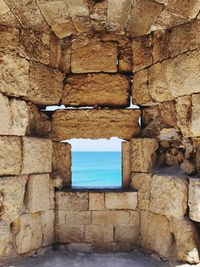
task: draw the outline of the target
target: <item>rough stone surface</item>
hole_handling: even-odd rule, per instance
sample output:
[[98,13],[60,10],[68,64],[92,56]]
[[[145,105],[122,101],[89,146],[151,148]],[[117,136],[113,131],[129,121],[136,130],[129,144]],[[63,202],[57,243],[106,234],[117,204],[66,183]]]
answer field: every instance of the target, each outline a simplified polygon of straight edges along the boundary
[[189,215],[191,219],[195,221],[200,222],[200,181],[199,179],[191,178],[189,180],[189,197],[188,201],[189,207]]
[[171,248],[173,243],[173,238],[171,232],[169,220],[165,216],[152,213],[148,211],[141,211],[140,214],[140,223],[141,244],[143,248],[152,250],[156,252],[160,255],[166,257],[170,255]]
[[189,136],[191,135],[190,131],[191,115],[192,110],[191,103],[191,96],[185,96],[181,97],[178,97],[176,100],[177,119],[177,124],[181,131],[184,136]]
[[0,136],[0,174],[1,176],[6,175],[18,175],[21,173],[22,155],[22,150],[21,141],[19,137],[9,136]]
[[0,221],[0,233],[1,231],[0,240],[0,257],[4,257],[9,256],[12,252],[12,240],[10,228],[10,223],[7,221]]
[[104,210],[104,193],[89,193],[89,210]]
[[141,131],[138,122],[140,114],[140,111],[134,110],[76,110],[67,110],[65,111],[56,111],[53,116],[52,132],[54,141],[60,141],[65,139],[78,138],[92,138],[92,139],[118,137],[124,139],[130,139]]
[[86,40],[87,41],[77,42],[72,43],[72,53],[71,57],[72,71],[74,73],[78,73],[99,72],[117,72],[117,48],[115,44],[113,43],[99,43],[95,41],[91,41],[89,42]]
[[50,139],[45,139],[29,137],[23,137],[23,155],[22,172],[23,174],[40,173],[50,173],[52,169],[52,143]]
[[0,216],[1,220],[12,220],[17,218],[23,210],[23,204],[25,192],[25,188],[27,181],[27,176],[8,176],[6,177],[1,177],[0,180]]
[[105,207],[108,209],[117,209],[121,210],[125,209],[136,210],[137,206],[137,192],[125,192],[119,193],[115,192],[111,192],[109,193],[105,193]]
[[175,175],[170,176],[164,175],[154,175],[153,178],[151,186],[151,200],[150,209],[151,211],[156,213],[161,214],[168,216],[181,217],[185,215],[187,210],[187,201],[188,185],[187,181],[183,178],[176,177]]
[[125,225],[115,226],[115,241],[120,242],[130,242],[134,244],[137,244],[139,235],[139,227],[136,228],[135,226]]
[[62,94],[63,86],[63,78],[64,80],[63,74],[59,71],[41,64],[39,63],[32,63],[30,67],[30,85],[26,99],[32,102],[33,103],[40,105],[52,105],[57,104],[60,102]]
[[137,139],[132,139],[131,142],[131,168],[132,172],[146,172],[151,171],[154,166],[155,166],[156,160],[156,153],[155,153],[158,147],[158,143],[157,143],[156,139],[152,139],[146,138],[143,139],[139,138]]
[[126,77],[121,75],[97,74],[89,74],[87,75],[78,75],[72,76],[66,79],[66,86],[65,84],[62,100],[62,104],[69,106],[92,106],[96,105],[103,106],[109,106],[113,107],[118,106],[129,106],[129,81]]
[[98,225],[126,225],[130,223],[130,215],[129,211],[109,211],[103,210],[105,211],[93,211],[92,214],[92,223]]
[[30,213],[45,211],[50,209],[50,178],[48,174],[38,174],[34,175],[30,175],[29,177],[27,189],[27,207]]
[[43,247],[49,246],[55,243],[55,235],[54,231],[55,225],[55,214],[54,210],[50,210],[41,213],[41,222],[42,226],[43,238],[42,243]]
[[63,143],[53,142],[53,172],[57,173],[55,174],[61,177],[63,181],[63,185],[71,186],[71,165],[72,164],[71,159],[71,145],[67,143]]
[[[18,51],[19,49],[19,29],[2,26],[0,26],[0,51],[6,52],[6,53]],[[1,9],[2,7],[2,3],[0,3],[1,5]]]
[[129,188],[131,183],[131,142],[122,142],[122,182],[123,188]]
[[86,225],[85,228],[85,240],[88,242],[102,243],[103,242],[113,242],[113,237],[114,239],[113,232],[113,226],[111,225]]
[[191,127],[191,132],[192,136],[200,136],[200,94],[193,94],[192,97],[192,110]]
[[67,211],[84,211],[89,209],[88,201],[89,195],[88,197],[88,193],[82,192],[73,193],[71,192],[57,192],[56,195],[56,201],[57,209]]

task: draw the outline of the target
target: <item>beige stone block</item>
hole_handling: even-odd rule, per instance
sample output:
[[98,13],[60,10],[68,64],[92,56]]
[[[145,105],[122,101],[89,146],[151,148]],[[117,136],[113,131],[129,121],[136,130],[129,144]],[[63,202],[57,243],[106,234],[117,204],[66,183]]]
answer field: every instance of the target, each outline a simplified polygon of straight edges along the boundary
[[9,136],[0,136],[0,174],[1,176],[6,175],[17,175],[21,173],[22,152],[22,150],[21,141],[19,137]]
[[11,11],[7,4],[6,4],[4,0],[0,0],[1,11],[0,14],[0,21],[1,25],[15,27],[20,27],[20,25],[18,21],[14,15]]
[[23,57],[33,60],[38,61],[44,64],[49,64],[50,56],[50,34],[49,32],[35,31],[31,29],[23,29],[21,33],[20,40],[21,38],[20,50],[19,54]]
[[113,242],[113,237],[114,239],[113,232],[113,226],[109,225],[86,225],[85,228],[85,238],[86,242],[102,243],[105,242]]
[[18,225],[19,231],[16,236],[16,241],[17,253],[20,254],[24,254],[36,249],[38,249],[42,247],[42,235],[43,237],[42,228],[40,215],[39,213],[35,213],[33,214],[26,214],[22,215],[19,219]]
[[136,210],[138,204],[137,199],[137,192],[108,192],[110,193],[105,193],[105,208],[110,209],[115,209],[124,210],[128,209],[132,210]]
[[122,142],[122,184],[123,188],[129,188],[131,183],[131,142]]
[[140,173],[133,173],[132,176],[132,187],[137,190],[138,190],[138,208],[141,210],[149,210],[150,206],[151,190],[151,186],[152,178],[150,174]]
[[71,243],[67,245],[67,251],[79,253],[85,253],[92,252],[92,249],[91,244],[85,243]]
[[187,202],[188,188],[188,184],[185,178],[183,177],[178,177],[174,175],[154,175],[152,180],[151,189],[151,197],[150,210],[155,213],[162,214],[168,216],[181,217],[185,215],[187,210]]
[[0,92],[1,92],[9,96],[26,96],[29,88],[29,63],[27,60],[15,55],[9,54],[0,54],[0,59],[1,63],[0,70]]
[[137,244],[139,236],[139,225],[137,225],[137,227],[130,225],[117,225],[119,226],[115,226],[115,241],[118,242],[130,242],[136,244]]
[[156,139],[150,138],[139,138],[135,139],[132,139],[131,142],[132,149],[130,150],[132,151],[131,158],[131,168],[132,172],[148,172],[152,170],[155,165],[156,161],[156,151],[158,148],[158,144]]
[[58,70],[52,68],[39,63],[32,63],[30,67],[30,85],[26,99],[32,102],[33,103],[40,105],[54,105],[59,104],[59,103],[61,99],[63,87],[63,81],[64,77],[63,73]]
[[27,207],[30,213],[45,211],[50,209],[50,179],[49,174],[37,174],[35,175],[30,175],[28,180],[27,193],[27,197],[26,201],[27,203]]
[[100,110],[70,110],[56,111],[53,116],[52,129],[53,141],[60,141],[65,139],[78,138],[89,138],[93,139],[104,138],[108,139],[112,137],[117,137],[128,140],[140,133],[140,127],[138,123],[141,114],[139,110],[109,110],[104,109]]
[[[7,52],[5,53],[13,52],[17,52],[19,49],[19,29],[9,27],[1,26],[0,27],[0,51]],[[0,3],[2,8],[3,3]],[[0,22],[1,20],[1,15],[0,17]]]
[[199,263],[200,259],[199,258],[199,252],[198,248],[199,240],[197,231],[195,227],[191,221],[187,219],[182,218],[176,219],[178,218],[171,218],[171,225],[172,231],[174,235],[176,244],[176,255],[178,260],[185,262],[185,261],[191,264],[194,264]]
[[189,197],[188,201],[189,209],[189,215],[191,219],[195,221],[200,222],[200,181],[199,179],[191,178],[189,180]]
[[193,94],[192,97],[192,109],[191,126],[191,135],[194,136],[200,136],[200,94]]
[[54,231],[55,223],[55,214],[54,210],[50,210],[41,213],[41,218],[42,230],[43,236],[42,243],[43,247],[46,246],[52,245],[55,241],[55,235]]
[[84,237],[85,234],[84,227],[83,225],[77,225],[79,226],[73,225],[74,226],[69,226],[66,224],[61,226],[60,225],[58,232],[58,238],[60,243],[73,243],[73,242],[77,243],[84,242],[85,238]]
[[76,225],[76,226],[80,225],[84,225],[91,224],[92,220],[92,215],[91,211],[68,211],[58,210],[57,213],[58,225],[61,226],[67,225],[69,226]]
[[63,143],[53,142],[53,172],[54,172],[60,176],[63,180],[64,185],[71,185],[71,166],[72,162],[71,157],[71,145],[67,143]]
[[121,75],[107,74],[88,74],[86,75],[79,75],[71,76],[66,79],[66,84],[64,88],[62,100],[62,104],[69,106],[93,106],[95,105],[116,107],[119,106],[129,106],[129,92],[130,90],[129,81],[126,76]]
[[105,196],[103,192],[101,193],[89,193],[89,210],[104,210],[104,198]]
[[118,57],[117,47],[115,43],[110,42],[100,43],[102,42],[83,40],[85,41],[77,41],[72,43],[71,66],[73,74],[74,73],[78,73],[99,72],[111,72],[109,73],[117,72],[117,55]]
[[140,214],[140,225],[141,243],[142,247],[146,249],[154,251],[160,255],[161,256],[168,257],[170,254],[173,242],[173,239],[170,227],[170,225],[169,221],[166,216],[154,214],[150,212],[146,211],[141,211]]
[[92,224],[101,225],[126,225],[130,223],[130,215],[129,211],[120,211],[106,210],[104,211],[92,211]]
[[25,193],[25,188],[27,181],[28,177],[26,176],[10,176],[12,177],[6,176],[8,177],[1,177],[0,182],[0,216],[2,220],[11,220],[17,218],[23,210],[23,204]]
[[40,173],[49,173],[51,172],[52,164],[52,143],[50,139],[43,139],[31,137],[23,137],[23,157],[22,172],[23,174]]
[[89,208],[89,198],[88,193],[84,192],[56,192],[56,201],[57,209],[65,211],[87,211]]
[[12,237],[10,229],[10,222],[8,221],[0,221],[0,253],[0,257],[3,257],[10,256],[12,252],[13,247],[12,246]]
[[178,97],[188,95],[195,93],[199,93],[200,91],[198,84],[199,84],[199,80],[198,71],[200,67],[199,59],[200,55],[198,48],[197,50],[185,53],[176,57],[172,59],[166,60],[161,63],[155,64],[149,68],[149,91],[151,96],[154,101],[159,102],[169,101],[173,100]]

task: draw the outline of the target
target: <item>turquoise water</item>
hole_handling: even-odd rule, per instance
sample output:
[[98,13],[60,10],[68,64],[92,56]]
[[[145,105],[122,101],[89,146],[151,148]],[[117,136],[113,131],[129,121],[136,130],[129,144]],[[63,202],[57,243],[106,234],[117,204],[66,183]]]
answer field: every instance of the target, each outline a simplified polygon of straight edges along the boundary
[[120,188],[122,179],[121,176],[121,152],[72,152],[72,188],[84,188],[93,189],[100,188],[98,189],[107,188]]

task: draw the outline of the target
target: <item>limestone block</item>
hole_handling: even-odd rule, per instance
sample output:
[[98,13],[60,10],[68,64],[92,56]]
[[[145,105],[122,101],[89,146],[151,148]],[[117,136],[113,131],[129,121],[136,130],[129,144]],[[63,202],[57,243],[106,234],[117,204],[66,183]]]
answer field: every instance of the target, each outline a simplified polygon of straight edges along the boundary
[[161,256],[167,257],[170,255],[170,251],[173,243],[173,239],[170,227],[170,225],[169,221],[166,216],[154,214],[150,212],[146,211],[141,211],[140,214],[140,224],[141,244],[143,248],[155,251],[157,253]]
[[85,238],[84,237],[85,233],[84,229],[84,225],[80,225],[76,226],[77,225],[69,226],[66,223],[65,225],[61,225],[58,230],[58,239],[61,244],[64,243],[73,243],[73,242],[77,243],[84,242]]
[[69,106],[92,106],[96,105],[105,106],[109,106],[113,107],[118,106],[129,106],[129,93],[130,89],[129,86],[129,82],[126,76],[121,75],[105,74],[89,74],[87,75],[79,75],[71,76],[66,79],[66,84],[64,88],[62,100],[62,104]]
[[[12,52],[17,52],[19,49],[19,29],[2,26],[0,26],[0,49],[1,53],[2,51],[7,53]],[[0,22],[1,20],[1,15],[0,17]],[[2,9],[2,4],[1,7]]]
[[28,121],[28,125],[26,129],[26,135],[31,136],[43,137],[47,137],[50,135],[51,129],[51,120],[47,115],[42,112],[39,111],[38,107],[30,103],[29,102],[27,106],[28,110],[28,115],[29,119]]
[[9,136],[0,136],[0,176],[7,175],[17,175],[21,173],[22,155],[22,150],[21,141],[19,137]]
[[92,252],[92,249],[91,244],[85,243],[71,243],[67,245],[66,244],[67,251],[71,252],[80,253],[85,253]]
[[23,137],[22,142],[23,140],[23,155],[22,172],[23,174],[40,173],[49,173],[51,172],[52,164],[52,143],[50,139],[43,139],[31,137]]
[[189,215],[191,219],[195,221],[200,222],[200,181],[199,179],[191,178],[189,180],[189,197],[188,201],[189,209]]
[[136,244],[137,244],[139,236],[139,224],[137,227],[129,225],[118,225],[116,226],[115,227],[115,241],[118,242],[130,242]]
[[191,96],[184,96],[182,97],[178,97],[176,100],[177,119],[177,124],[181,131],[184,136],[190,136],[190,129],[191,115],[192,109],[191,104],[192,106],[191,100]]
[[89,199],[88,193],[82,192],[56,192],[56,201],[57,209],[67,211],[85,211],[89,209],[88,199]]
[[129,188],[131,183],[131,142],[122,142],[122,184],[123,188]]
[[41,213],[41,220],[42,228],[43,238],[42,243],[43,247],[46,246],[52,245],[55,241],[54,230],[55,219],[55,215],[54,210],[50,210]]
[[191,127],[191,132],[192,136],[200,136],[200,94],[193,94],[192,97],[192,110]]
[[133,2],[132,8],[130,16],[127,27],[127,32],[133,36],[139,36],[143,35],[148,34],[152,25],[156,21],[159,16],[162,9],[162,5],[153,1],[145,0],[139,0],[141,1],[137,1]]
[[1,63],[0,68],[0,92],[1,92],[9,96],[26,96],[29,88],[29,63],[27,60],[20,57],[16,55],[6,54],[0,54],[0,59]]
[[92,218],[91,211],[68,211],[58,210],[57,213],[57,221],[58,227],[64,227],[64,225],[72,226],[74,225],[78,226],[79,225],[84,225],[91,224],[92,220]]
[[105,210],[103,211],[93,211],[92,214],[92,224],[101,225],[126,225],[130,223],[130,215],[129,211],[125,211],[119,210],[121,211],[109,210]]
[[23,204],[25,192],[25,188],[27,181],[27,176],[8,176],[6,177],[1,177],[0,182],[0,218],[3,220],[11,220],[17,218],[23,210]]
[[19,52],[22,57],[33,60],[38,61],[44,64],[49,64],[50,56],[50,34],[47,32],[35,31],[31,29],[23,29],[21,33],[20,40],[21,38],[20,52]]
[[194,264],[199,263],[200,259],[199,258],[199,253],[198,246],[199,242],[198,233],[193,224],[190,220],[179,218],[180,219],[175,218],[171,218],[171,225],[172,231],[174,235],[176,244],[176,255],[178,260],[190,263],[190,264]]
[[0,24],[6,26],[17,27],[15,28],[19,27],[20,29],[20,25],[18,21],[14,15],[11,11],[7,4],[6,4],[4,0],[0,0],[1,11],[0,12]]
[[42,31],[44,29],[48,27],[43,15],[37,5],[37,4],[36,0],[29,2],[29,0],[22,0],[24,1],[18,0],[6,0],[6,4],[10,7],[12,12],[20,22],[24,28],[30,28],[37,29]]
[[188,188],[188,184],[185,178],[183,177],[178,177],[174,175],[154,175],[153,178],[151,186],[151,197],[150,210],[155,213],[162,214],[168,216],[181,217],[185,215],[187,210],[187,200]]
[[104,193],[89,193],[89,210],[104,210]]
[[142,173],[133,173],[132,176],[132,184],[131,184],[134,189],[138,190],[138,208],[141,210],[149,210],[150,206],[151,190],[151,186],[152,178],[150,174]]
[[172,59],[166,60],[161,63],[155,64],[149,68],[149,91],[152,98],[155,101],[161,102],[173,100],[180,96],[188,95],[200,92],[199,85],[199,80],[198,72],[200,68],[200,54],[198,48],[197,50],[185,53],[176,57]]
[[6,221],[0,221],[0,234],[1,232],[0,239],[0,257],[5,257],[10,255],[12,251],[12,240],[10,228],[10,222]]
[[73,42],[72,45],[71,64],[72,72],[75,73],[101,72],[111,72],[109,73],[117,72],[117,57],[118,53],[117,51],[117,47],[114,43],[108,42],[103,43],[95,41],[90,41],[84,40],[86,41],[81,41]]
[[156,161],[156,151],[158,148],[158,144],[156,140],[156,139],[145,138],[141,139],[142,138],[138,138],[136,139],[132,139],[131,142],[132,149],[131,150],[131,168],[132,172],[150,172],[155,165]]
[[78,138],[90,138],[92,139],[118,137],[124,139],[129,139],[129,140],[140,132],[140,128],[138,122],[140,115],[140,110],[101,110],[70,110],[56,111],[53,116],[52,127],[52,133],[54,141],[60,141],[65,139]]
[[38,249],[42,247],[42,235],[43,237],[42,228],[40,215],[39,213],[35,213],[33,214],[25,214],[20,217],[19,220],[18,224],[19,230],[16,236],[16,240],[17,252],[19,254],[24,254],[36,249]]
[[27,207],[30,213],[45,211],[50,209],[50,179],[49,174],[38,174],[34,175],[30,175],[29,177],[27,189]]
[[53,172],[55,172],[63,179],[64,185],[71,185],[71,163],[72,165],[71,158],[71,145],[67,143],[63,143],[53,142]]
[[115,209],[124,210],[128,209],[132,210],[136,210],[138,204],[137,201],[137,192],[133,192],[111,192],[105,193],[105,207],[108,209]]
[[113,234],[113,226],[109,225],[86,225],[85,228],[85,238],[86,242],[92,242],[97,243],[106,242],[113,242],[114,237]]
[[41,105],[55,105],[59,103],[62,95],[64,75],[59,71],[39,63],[32,63],[30,67],[30,85],[26,99],[36,104]]

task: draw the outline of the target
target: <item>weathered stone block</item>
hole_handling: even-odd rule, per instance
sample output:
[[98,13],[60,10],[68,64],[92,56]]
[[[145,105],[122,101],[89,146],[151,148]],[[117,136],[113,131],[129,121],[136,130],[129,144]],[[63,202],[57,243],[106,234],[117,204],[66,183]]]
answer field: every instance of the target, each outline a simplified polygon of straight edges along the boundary
[[151,190],[151,186],[152,178],[150,174],[140,173],[133,173],[132,176],[132,187],[137,190],[138,190],[138,208],[141,210],[149,210],[150,206]]
[[0,136],[0,174],[1,176],[6,175],[17,175],[21,173],[22,152],[22,150],[21,141],[19,137],[7,136]]
[[112,192],[108,192],[110,193],[105,193],[105,207],[108,209],[115,209],[124,210],[128,209],[132,210],[136,210],[137,206],[137,192],[118,192],[120,193]]
[[25,192],[25,188],[27,181],[28,177],[26,176],[14,176],[10,177],[9,176],[5,177],[1,177],[0,182],[0,218],[3,220],[11,220],[17,218],[23,210],[23,204]]
[[71,163],[72,165],[71,158],[71,145],[67,143],[61,143],[53,142],[53,172],[54,172],[60,176],[63,180],[64,185],[71,185]]
[[109,225],[86,225],[85,228],[85,238],[86,242],[92,242],[96,243],[107,242],[113,242],[114,238],[113,233],[113,226]]
[[108,42],[103,43],[95,41],[90,41],[84,40],[86,41],[81,41],[73,42],[72,45],[71,64],[72,72],[75,73],[101,72],[117,72],[117,47],[115,43]]
[[58,233],[58,239],[60,243],[70,243],[75,242],[77,243],[84,242],[85,238],[84,237],[85,233],[84,229],[84,225],[80,225],[76,226],[77,225],[69,226],[66,224],[64,225],[59,226]]
[[0,17],[0,21],[1,25],[9,26],[18,28],[19,26],[20,28],[20,25],[18,21],[14,15],[11,11],[7,4],[6,4],[4,0],[0,0],[1,10]]
[[157,143],[156,139],[145,138],[143,139],[139,138],[137,139],[132,139],[131,142],[132,149],[131,150],[131,168],[132,172],[150,172],[155,165],[156,161],[156,151],[158,147],[158,143]]
[[52,143],[50,139],[44,139],[29,137],[23,137],[23,157],[22,172],[23,174],[40,173],[50,173],[51,171],[52,165],[51,167],[52,161]]
[[130,242],[136,244],[137,244],[139,236],[139,225],[135,226],[129,225],[118,225],[116,226],[115,227],[115,241],[118,242]]
[[189,207],[189,215],[191,219],[195,221],[200,222],[200,181],[199,179],[191,178],[189,180],[189,197],[188,201]]
[[18,223],[19,231],[16,236],[16,240],[17,252],[19,254],[24,254],[29,252],[35,249],[38,249],[42,247],[42,228],[40,215],[39,213],[35,213],[33,214],[25,214],[20,217]]
[[91,211],[68,211],[58,210],[57,212],[58,226],[71,225],[71,226],[74,225],[78,226],[79,225],[84,225],[91,224],[92,220]]
[[106,211],[93,211],[92,214],[92,224],[101,225],[118,225],[123,224],[121,225],[126,225],[130,223],[130,215],[129,211],[108,211],[104,210]]
[[200,94],[193,94],[192,97],[192,110],[191,127],[191,135],[194,136],[200,136]]
[[43,247],[46,246],[52,245],[55,241],[55,235],[54,231],[55,223],[55,214],[54,210],[50,210],[41,213],[41,220],[42,228],[43,238],[42,243]]
[[39,63],[32,63],[30,67],[30,84],[28,92],[26,99],[36,104],[41,105],[52,105],[57,104],[60,102],[62,94],[63,87],[63,83],[64,75],[59,71],[47,66],[43,65]]
[[113,107],[118,106],[129,106],[129,92],[130,90],[129,85],[129,81],[126,76],[110,74],[89,74],[87,75],[77,75],[67,78],[66,83],[63,94],[62,100],[62,104],[69,106],[92,106],[96,105],[105,106],[109,106]]
[[104,193],[89,193],[89,210],[104,210]]
[[187,210],[187,200],[188,188],[188,184],[184,177],[183,178],[173,175],[167,176],[169,175],[154,175],[153,178],[151,186],[151,199],[150,210],[155,213],[162,214],[168,216],[181,217],[185,215]]
[[82,192],[57,192],[56,195],[56,201],[57,209],[67,211],[85,211],[89,209],[89,205],[88,203],[89,198],[88,193]]
[[122,142],[122,184],[123,188],[127,188],[130,187],[131,181],[131,142]]
[[[1,26],[0,27],[0,51],[7,52],[5,53],[13,52],[17,52],[19,49],[19,29],[9,27]],[[1,9],[2,7],[2,2],[1,4]]]
[[1,63],[0,70],[0,92],[1,92],[9,96],[26,96],[29,88],[29,62],[26,60],[22,58],[15,55],[7,54],[0,54],[0,59]]
[[169,220],[165,216],[161,215],[154,214],[150,212],[146,211],[141,211],[140,214],[140,223],[141,244],[143,248],[155,251],[156,252],[160,255],[166,257],[170,255],[171,248],[173,243],[173,238],[171,232]]
[[174,235],[176,244],[176,255],[178,260],[182,261],[191,263],[189,264],[194,264],[199,263],[200,259],[199,258],[199,253],[198,248],[199,240],[197,231],[195,227],[191,221],[183,218],[175,219],[177,218],[172,217],[171,220],[171,225],[172,231]]
[[12,251],[12,238],[10,228],[10,222],[6,221],[0,221],[0,233],[1,231],[0,240],[0,257],[5,257],[10,255]]
[[45,211],[50,209],[50,179],[49,174],[39,174],[37,175],[30,175],[29,177],[27,189],[27,200],[26,198],[27,203],[27,207],[30,213]]
[[56,111],[53,116],[52,129],[53,139],[56,141],[60,141],[65,139],[78,138],[90,138],[95,139],[102,138],[106,138],[108,139],[115,136],[124,139],[130,139],[140,133],[140,128],[138,122],[140,115],[140,110],[65,110],[63,111]]

